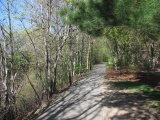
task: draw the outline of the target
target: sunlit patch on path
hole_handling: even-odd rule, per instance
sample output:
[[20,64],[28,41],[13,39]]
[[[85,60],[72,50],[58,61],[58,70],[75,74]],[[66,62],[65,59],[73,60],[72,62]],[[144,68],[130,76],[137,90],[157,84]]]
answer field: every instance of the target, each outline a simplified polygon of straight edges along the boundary
[[103,84],[103,78],[105,74],[105,64],[98,64],[100,65],[96,65],[90,74],[86,76],[86,77],[70,87],[69,90],[65,91],[61,97],[51,106],[47,109],[45,111],[37,120],[101,120],[103,119],[102,102],[103,104],[104,93],[102,88]]
[[[153,108],[149,106],[150,99],[146,95],[142,95],[138,94],[138,92],[120,89],[123,82],[122,83],[117,83],[120,82],[122,81],[112,81],[116,82],[118,82],[113,84],[109,81],[104,79],[105,74],[105,64],[100,64],[95,66],[91,73],[88,75],[83,79],[71,86],[68,90],[63,93],[61,97],[48,108],[46,109],[42,115],[37,118],[37,120],[147,120],[158,120],[158,116],[157,112]],[[130,84],[124,82],[125,86]]]

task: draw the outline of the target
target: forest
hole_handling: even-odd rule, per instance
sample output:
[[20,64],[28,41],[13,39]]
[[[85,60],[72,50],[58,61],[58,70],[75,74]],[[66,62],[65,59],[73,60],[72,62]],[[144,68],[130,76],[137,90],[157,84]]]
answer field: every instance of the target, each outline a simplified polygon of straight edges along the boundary
[[[0,0],[0,119],[7,120],[21,119],[25,116],[30,115],[29,113],[37,110],[41,106],[44,101],[47,102],[57,97],[59,93],[67,88],[82,77],[89,73],[94,64],[105,62],[107,67],[112,67],[121,74],[123,74],[123,67],[136,70],[140,68],[146,70],[147,73],[154,73],[160,71],[160,19],[160,0],[145,0],[141,1],[137,0],[96,0],[16,0]],[[160,85],[160,80],[156,83]]]

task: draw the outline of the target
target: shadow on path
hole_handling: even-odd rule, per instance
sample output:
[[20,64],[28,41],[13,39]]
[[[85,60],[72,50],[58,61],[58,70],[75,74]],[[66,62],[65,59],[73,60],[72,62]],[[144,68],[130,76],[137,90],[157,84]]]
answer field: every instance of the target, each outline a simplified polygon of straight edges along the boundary
[[41,116],[36,119],[38,120],[83,120],[94,120],[92,119],[98,120],[102,120],[102,104],[101,104],[104,97],[104,95],[102,89],[103,81],[103,77],[105,74],[105,64],[98,64],[100,65],[96,65],[90,74],[88,75],[83,79],[71,86],[68,90],[64,92],[60,98],[44,111],[44,112]]
[[[124,90],[125,87],[131,87],[129,83],[123,85],[126,85],[122,87],[121,84],[124,82],[119,82],[111,81],[115,84],[112,84],[108,82],[105,83],[107,87],[104,89],[106,89],[105,96],[103,103],[105,114],[105,119],[108,120],[108,119],[113,120],[160,120],[160,115],[157,114],[157,110],[152,106],[150,105],[152,100],[157,100],[151,96],[150,96],[147,94],[136,92]],[[133,87],[137,87],[138,85],[137,83],[132,86]],[[126,83],[125,81],[124,83]]]
[[114,85],[109,83],[108,81],[104,83],[104,79],[103,78],[105,75],[105,64],[100,64],[95,66],[91,73],[84,78],[73,85],[67,90],[64,92],[60,98],[44,111],[42,115],[37,118],[37,120],[160,120],[160,115],[158,115],[156,109],[151,106],[150,105],[151,101],[156,100],[156,99],[146,94],[141,94],[137,92],[133,92],[124,90],[124,88],[131,87],[136,87],[141,84],[138,83],[132,84],[114,81]]

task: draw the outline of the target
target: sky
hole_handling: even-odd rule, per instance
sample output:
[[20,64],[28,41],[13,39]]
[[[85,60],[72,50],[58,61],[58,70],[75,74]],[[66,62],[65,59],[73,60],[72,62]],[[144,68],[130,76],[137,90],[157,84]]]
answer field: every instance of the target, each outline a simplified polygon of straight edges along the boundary
[[[0,24],[6,15],[5,15],[5,12],[4,12],[5,8],[4,5],[6,6],[6,0],[0,0]],[[3,5],[3,4],[5,4]]]
[[[12,28],[15,30],[20,30],[20,31],[24,30],[24,29],[23,25],[24,24],[27,29],[32,29],[34,23],[31,24],[31,21],[29,19],[30,19],[30,15],[28,14],[32,13],[32,10],[28,9],[29,8],[25,6],[29,5],[26,3],[30,3],[29,4],[34,6],[34,9],[37,9],[35,8],[40,6],[38,4],[36,7],[36,1],[41,1],[41,2],[44,0],[0,0],[0,25],[5,25],[6,28],[8,28],[9,24],[7,8],[8,7],[7,5],[8,1],[13,1],[10,3],[14,3],[11,6],[11,14]],[[22,19],[19,18],[27,18],[27,19],[23,19],[23,23],[22,25],[21,21]],[[59,0],[53,0],[53,2],[59,2]],[[27,10],[24,9],[28,8],[27,9]],[[38,10],[40,10],[39,8]]]
[[[23,0],[10,0],[8,1],[13,1],[13,6],[11,8],[11,15],[12,25],[14,25],[14,28],[19,29],[25,29],[23,28],[22,28],[22,24],[19,19],[15,18],[18,17],[22,14],[24,14],[28,11],[25,11],[22,5],[23,5],[25,1]],[[6,10],[7,6],[7,0],[0,0],[0,24],[3,24],[8,25],[8,17],[7,8]],[[28,28],[30,27],[29,23],[24,22],[25,26]]]

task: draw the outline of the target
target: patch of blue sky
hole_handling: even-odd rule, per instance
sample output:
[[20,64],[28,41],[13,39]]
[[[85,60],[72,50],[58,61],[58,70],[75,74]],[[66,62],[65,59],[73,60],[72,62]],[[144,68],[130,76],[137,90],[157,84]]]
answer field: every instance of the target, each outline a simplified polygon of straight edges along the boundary
[[27,12],[24,6],[25,4],[25,0],[0,0],[0,24],[4,24],[7,25],[8,23],[8,14],[7,10],[8,6],[7,3],[8,1],[12,1],[12,4],[10,4],[11,12],[11,16],[12,24],[14,27],[15,28],[18,30],[20,30],[24,29],[22,24],[21,22],[22,20],[26,28],[30,28],[31,27],[30,23],[23,19],[25,18],[29,18],[29,16],[26,16],[26,14],[28,11]]

